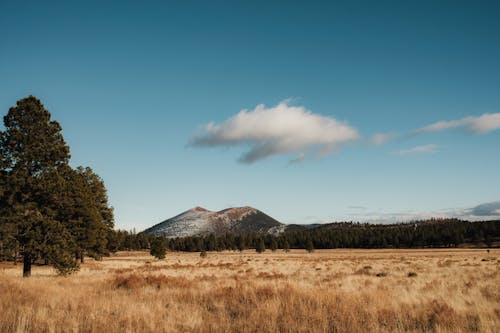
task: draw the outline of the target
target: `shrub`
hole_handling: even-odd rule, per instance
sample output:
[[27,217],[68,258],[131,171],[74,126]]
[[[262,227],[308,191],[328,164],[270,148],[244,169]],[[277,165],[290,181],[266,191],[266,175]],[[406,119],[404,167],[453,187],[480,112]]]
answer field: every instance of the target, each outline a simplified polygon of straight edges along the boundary
[[262,238],[260,238],[257,244],[256,248],[256,252],[261,253],[265,251],[266,249],[264,242]]
[[311,239],[308,239],[306,245],[306,249],[308,253],[312,253],[314,251],[314,247],[313,243]]
[[151,245],[150,254],[158,259],[164,259],[166,254],[166,242],[164,238],[163,237],[159,237],[157,238],[156,238],[151,241]]

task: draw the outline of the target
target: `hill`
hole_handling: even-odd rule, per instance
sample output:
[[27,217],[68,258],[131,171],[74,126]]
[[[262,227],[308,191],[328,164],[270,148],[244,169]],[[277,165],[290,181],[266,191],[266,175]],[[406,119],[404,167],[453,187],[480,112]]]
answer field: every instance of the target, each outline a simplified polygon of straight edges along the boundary
[[205,235],[209,234],[240,233],[247,233],[251,232],[258,233],[277,233],[284,229],[285,225],[253,207],[245,206],[225,209],[217,212],[211,211],[201,207],[195,207],[180,214],[157,224],[145,230],[144,233],[150,235],[172,237],[183,237]]

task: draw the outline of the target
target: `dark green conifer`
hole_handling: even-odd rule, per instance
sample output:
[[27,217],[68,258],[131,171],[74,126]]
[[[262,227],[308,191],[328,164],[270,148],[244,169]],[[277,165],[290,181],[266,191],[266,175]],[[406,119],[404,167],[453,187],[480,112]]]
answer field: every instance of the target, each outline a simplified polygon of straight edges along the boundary
[[30,96],[17,102],[16,107],[11,107],[4,119],[5,130],[0,132],[0,171],[2,188],[1,192],[0,203],[2,210],[6,211],[2,223],[13,226],[14,234],[9,235],[20,245],[20,252],[23,257],[23,276],[30,276],[32,262],[42,256],[51,263],[61,272],[65,273],[68,269],[73,270],[75,266],[71,259],[72,241],[67,241],[51,239],[57,234],[62,234],[66,232],[64,226],[55,219],[57,213],[54,209],[57,194],[47,191],[47,183],[58,178],[57,174],[67,167],[70,156],[68,148],[61,133],[61,127],[58,122],[51,120],[50,114],[36,97]]
[[166,245],[165,238],[163,237],[156,237],[151,240],[151,243],[150,254],[158,259],[164,259],[166,255]]
[[273,236],[270,243],[270,248],[272,252],[275,252],[277,250],[278,246],[278,244],[276,238]]
[[262,237],[260,237],[257,242],[256,251],[256,252],[260,253],[265,252],[266,249],[264,241]]
[[283,251],[287,253],[290,251],[290,246],[288,241],[285,237],[283,244]]
[[312,240],[309,238],[308,237],[306,244],[305,249],[306,247],[307,252],[312,253],[314,250],[314,246]]

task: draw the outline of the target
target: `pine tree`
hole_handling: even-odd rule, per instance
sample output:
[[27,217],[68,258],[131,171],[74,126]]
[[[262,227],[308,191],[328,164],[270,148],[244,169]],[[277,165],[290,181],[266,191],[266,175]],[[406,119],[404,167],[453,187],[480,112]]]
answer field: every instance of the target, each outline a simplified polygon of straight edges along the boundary
[[244,239],[243,235],[239,235],[237,241],[237,247],[238,251],[243,252],[243,251],[246,247],[245,243],[245,239]]
[[278,246],[276,238],[273,236],[270,243],[270,248],[272,252],[275,252],[277,250]]
[[288,240],[287,241],[286,237],[283,243],[283,248],[284,252],[288,253],[290,250],[290,246]]
[[256,251],[256,252],[260,253],[265,252],[266,249],[264,241],[262,237],[260,237],[257,242]]
[[158,259],[164,259],[166,254],[166,245],[165,238],[163,237],[156,237],[152,239],[151,244],[150,254]]
[[307,252],[312,253],[314,250],[314,246],[312,240],[309,238],[308,237],[306,244],[305,249],[306,247]]
[[[63,220],[70,231],[77,241],[78,247],[76,255],[83,262],[85,253],[96,259],[100,259],[104,255],[108,253],[107,243],[114,224],[113,219],[113,211],[109,206],[105,187],[101,178],[95,174],[91,168],[78,167],[76,170],[69,170],[66,181],[67,186],[67,190],[65,194],[66,202]],[[62,203],[65,198],[61,198]]]
[[53,209],[55,195],[46,189],[47,181],[56,178],[55,175],[67,166],[70,157],[69,150],[61,133],[61,127],[58,122],[51,120],[51,115],[37,98],[30,96],[17,102],[16,106],[9,109],[8,113],[4,118],[5,131],[0,132],[0,170],[2,187],[0,205],[4,210],[8,210],[7,217],[2,223],[13,225],[15,231],[12,236],[20,246],[23,259],[23,276],[30,276],[32,262],[42,255],[59,270],[64,273],[66,269],[73,270],[76,265],[70,260],[73,242],[57,241],[49,238],[66,232],[64,227],[59,221],[55,220],[56,213]]

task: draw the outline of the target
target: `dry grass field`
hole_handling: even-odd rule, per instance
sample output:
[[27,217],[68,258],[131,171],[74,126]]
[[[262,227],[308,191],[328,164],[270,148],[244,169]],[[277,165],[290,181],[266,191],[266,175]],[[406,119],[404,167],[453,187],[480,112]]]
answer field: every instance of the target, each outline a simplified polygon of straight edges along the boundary
[[258,254],[252,251],[211,253],[204,259],[197,253],[168,253],[165,260],[157,261],[144,252],[121,252],[100,262],[88,260],[79,273],[68,277],[56,276],[53,270],[47,267],[34,267],[33,276],[28,279],[21,278],[21,266],[0,263],[0,332],[363,332],[500,332],[500,250],[457,249],[453,250],[323,250],[309,254],[298,250],[285,253],[281,251]]

